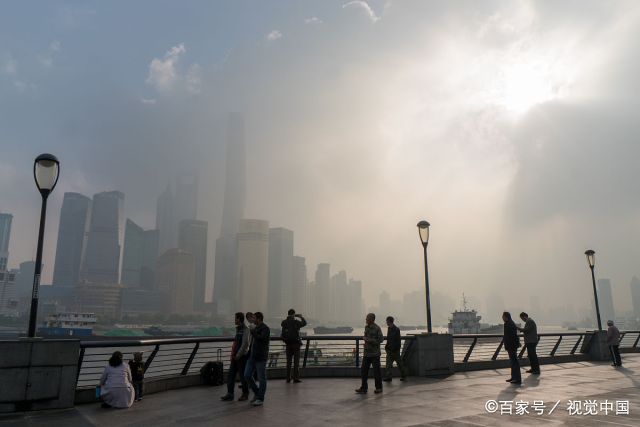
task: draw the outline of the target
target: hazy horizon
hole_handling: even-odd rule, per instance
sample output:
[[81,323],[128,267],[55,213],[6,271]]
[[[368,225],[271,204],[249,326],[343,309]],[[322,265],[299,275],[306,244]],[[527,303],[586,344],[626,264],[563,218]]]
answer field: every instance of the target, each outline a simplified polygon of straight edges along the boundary
[[640,200],[635,169],[640,153],[637,91],[640,60],[635,41],[640,35],[640,4],[632,1],[499,1],[417,2],[343,0],[315,2],[78,2],[7,3],[0,20],[0,122],[2,145],[0,160],[0,212],[14,214],[9,259],[10,268],[35,257],[40,200],[32,175],[33,159],[42,152],[54,153],[62,162],[59,184],[49,199],[42,283],[51,283],[60,209],[64,192],[75,191],[90,197],[100,191],[117,190],[125,193],[125,216],[145,228],[155,227],[156,200],[168,183],[181,173],[199,174],[198,219],[209,221],[207,285],[211,294],[216,240],[220,232],[224,184],[225,128],[227,112],[242,112],[246,127],[247,199],[246,218],[266,219],[272,227],[285,227],[295,232],[295,255],[305,256],[310,281],[319,262],[330,262],[332,274],[342,270],[362,282],[366,307],[378,305],[378,294],[386,290],[393,300],[424,288],[422,252],[415,223],[424,218],[430,222],[429,265],[431,290],[453,307],[433,306],[439,312],[458,307],[463,291],[481,311],[502,297],[504,309],[529,310],[534,295],[543,309],[572,306],[576,310],[590,310],[593,296],[584,250],[596,250],[596,277],[611,279],[616,311],[631,310],[629,281],[639,273]]

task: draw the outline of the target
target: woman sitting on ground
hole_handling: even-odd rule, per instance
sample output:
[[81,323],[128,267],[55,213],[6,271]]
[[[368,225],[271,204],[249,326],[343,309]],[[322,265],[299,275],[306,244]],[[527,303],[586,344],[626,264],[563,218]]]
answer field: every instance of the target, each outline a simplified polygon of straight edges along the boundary
[[100,394],[103,401],[102,407],[128,408],[134,403],[135,394],[130,369],[128,365],[123,363],[123,356],[121,352],[115,351],[111,357],[108,364],[105,369],[100,380],[101,389]]

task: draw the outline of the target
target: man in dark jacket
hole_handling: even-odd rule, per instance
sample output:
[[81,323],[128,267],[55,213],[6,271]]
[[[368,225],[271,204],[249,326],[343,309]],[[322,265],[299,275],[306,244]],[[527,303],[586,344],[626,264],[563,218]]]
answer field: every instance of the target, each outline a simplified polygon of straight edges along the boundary
[[524,340],[531,368],[525,372],[540,375],[540,368],[538,358],[536,352],[536,348],[538,341],[537,326],[533,319],[529,317],[527,313],[524,312],[520,313],[520,317],[525,323],[523,328],[516,328],[524,334]]
[[366,324],[363,338],[364,344],[364,351],[361,368],[361,387],[355,390],[357,394],[366,394],[368,390],[368,377],[370,367],[373,367],[375,383],[375,394],[382,393],[382,379],[380,363],[380,346],[384,339],[381,329],[375,322],[375,313],[369,313],[366,317]]
[[[267,386],[266,371],[266,365],[269,352],[270,330],[268,326],[262,322],[264,318],[261,312],[254,312],[255,324],[250,324],[250,333],[252,338],[250,355],[245,368],[244,376],[249,386],[254,393],[254,399],[250,402],[255,406],[262,406],[264,401]],[[258,387],[254,380],[252,374],[255,369],[260,385]]]
[[515,384],[521,384],[521,377],[520,368],[517,355],[517,350],[520,345],[517,328],[513,321],[510,313],[505,311],[502,316],[504,323],[504,336],[503,340],[505,349],[508,353],[511,365],[511,378],[505,381]]
[[300,336],[300,328],[306,326],[307,322],[301,314],[296,314],[294,310],[290,309],[288,312],[288,317],[281,322],[282,333],[281,336],[286,345],[286,358],[287,362],[286,373],[286,382],[291,383],[291,376],[292,360],[293,362],[293,383],[300,383],[299,372],[300,351],[302,342]]
[[388,341],[385,346],[386,356],[385,382],[392,382],[392,369],[394,360],[400,370],[401,376],[400,380],[404,381],[406,377],[405,369],[401,357],[401,333],[398,327],[394,323],[394,318],[391,316],[387,316],[386,321],[388,328],[386,340]]
[[245,317],[242,312],[237,312],[235,316],[236,333],[234,341],[232,345],[227,381],[227,394],[220,398],[224,401],[233,401],[236,376],[239,372],[241,380],[242,395],[239,399],[240,402],[248,399],[248,384],[245,378],[244,374],[248,357],[249,345],[249,331],[244,322]]

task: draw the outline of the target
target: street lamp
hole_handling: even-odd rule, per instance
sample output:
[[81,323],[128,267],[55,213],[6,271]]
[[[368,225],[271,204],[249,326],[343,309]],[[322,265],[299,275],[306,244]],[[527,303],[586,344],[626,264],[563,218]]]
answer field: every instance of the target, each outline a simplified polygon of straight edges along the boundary
[[429,237],[429,229],[430,225],[428,221],[422,220],[417,224],[419,235],[424,251],[425,280],[426,301],[427,319],[427,323],[428,333],[432,333],[431,314],[430,303],[429,280],[428,272],[427,253],[427,248]]
[[35,160],[34,165],[34,178],[38,189],[42,197],[41,211],[37,250],[36,261],[34,275],[28,334],[29,339],[35,337],[37,316],[41,269],[42,261],[43,239],[45,226],[47,199],[49,195],[53,190],[57,183],[59,175],[59,161],[53,154],[40,154]]
[[596,311],[597,317],[598,327],[600,331],[602,331],[602,327],[597,294],[595,278],[594,270],[595,260],[595,251],[591,250],[587,250],[585,253],[591,271],[593,288],[594,294]]

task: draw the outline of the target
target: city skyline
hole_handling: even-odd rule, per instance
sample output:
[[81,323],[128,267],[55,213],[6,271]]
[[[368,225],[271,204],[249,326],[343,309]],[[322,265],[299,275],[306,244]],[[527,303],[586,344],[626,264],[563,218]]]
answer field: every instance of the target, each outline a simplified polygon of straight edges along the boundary
[[295,231],[295,254],[305,258],[310,282],[319,263],[330,262],[332,271],[345,270],[362,282],[366,306],[375,306],[380,292],[387,290],[394,301],[423,288],[422,254],[414,224],[423,218],[432,223],[429,253],[431,288],[455,302],[464,291],[492,313],[502,307],[528,307],[532,295],[544,296],[560,307],[591,308],[590,274],[583,255],[586,249],[596,250],[596,278],[610,278],[615,312],[632,310],[628,281],[639,274],[637,236],[640,211],[633,172],[638,155],[636,94],[638,61],[634,44],[640,25],[640,4],[621,0],[605,6],[596,1],[581,2],[579,17],[570,6],[530,1],[451,4],[434,2],[414,3],[375,1],[256,4],[200,4],[155,6],[152,2],[135,2],[122,14],[120,5],[58,1],[41,5],[37,14],[28,4],[12,3],[0,19],[0,113],[5,142],[0,166],[1,211],[13,214],[10,269],[34,258],[40,198],[33,184],[32,161],[40,152],[51,152],[61,159],[60,182],[50,198],[45,238],[43,284],[53,281],[60,214],[65,192],[91,196],[107,189],[126,193],[125,216],[146,230],[155,228],[157,197],[181,174],[198,175],[197,220],[208,221],[207,282],[210,297],[218,238],[223,228],[229,112],[240,112],[244,119],[245,160],[243,218],[255,218]]

